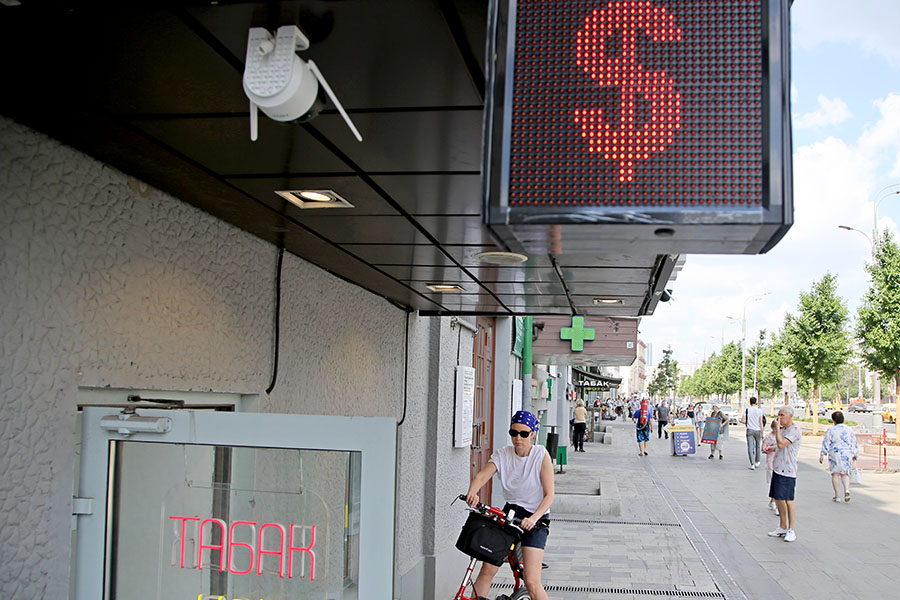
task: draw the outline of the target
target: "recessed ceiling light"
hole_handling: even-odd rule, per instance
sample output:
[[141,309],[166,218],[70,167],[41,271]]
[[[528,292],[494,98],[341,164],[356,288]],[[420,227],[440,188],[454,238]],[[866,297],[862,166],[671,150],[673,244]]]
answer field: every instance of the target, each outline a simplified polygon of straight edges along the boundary
[[596,305],[608,305],[623,304],[623,300],[615,298],[594,298],[592,302]]
[[318,202],[325,202],[332,201],[332,197],[329,195],[321,192],[315,191],[301,191],[300,196],[305,199]]
[[465,290],[461,285],[457,284],[427,284],[426,287],[430,290],[436,292],[461,292]]
[[527,261],[528,257],[525,255],[511,252],[489,251],[475,254],[475,258],[482,262],[498,265],[509,265],[522,263]]
[[332,190],[276,190],[275,193],[302,209],[337,208],[353,208],[353,205]]

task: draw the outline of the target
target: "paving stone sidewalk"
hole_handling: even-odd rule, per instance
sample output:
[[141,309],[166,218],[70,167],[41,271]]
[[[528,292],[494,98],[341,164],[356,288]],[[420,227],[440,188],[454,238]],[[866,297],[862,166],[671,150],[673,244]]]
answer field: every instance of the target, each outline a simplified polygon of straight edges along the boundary
[[[621,499],[621,515],[615,517],[585,514],[552,514],[551,532],[545,556],[550,568],[544,571],[543,580],[550,597],[556,600],[630,600],[634,598],[723,598],[722,593],[661,492],[644,468],[645,457],[638,457],[632,429],[621,424],[616,428],[613,445],[585,444],[585,453],[569,453],[569,464],[555,478],[557,494],[586,495],[596,493],[601,478],[614,481]],[[495,581],[509,584],[512,580],[501,570]]]
[[[732,427],[732,437],[725,445],[725,460],[707,460],[705,445],[694,456],[672,457],[668,442],[652,435],[648,457],[638,457],[631,420],[610,423],[614,439],[613,445],[585,444],[586,453],[569,453],[565,473],[555,475],[557,493],[580,495],[595,493],[601,478],[614,480],[621,498],[621,516],[555,513],[544,561],[551,566],[542,576],[550,598],[557,600],[628,600],[640,598],[724,598],[738,600],[775,597],[802,600],[837,597],[864,598],[895,597],[898,589],[897,566],[900,553],[900,475],[865,473],[863,485],[853,489],[853,500],[848,505],[831,503],[830,476],[818,462],[818,441],[804,438],[798,484],[798,541],[790,544],[765,534],[777,525],[777,518],[766,507],[766,486],[764,469],[749,471],[743,427]],[[496,582],[510,582],[501,569]]]

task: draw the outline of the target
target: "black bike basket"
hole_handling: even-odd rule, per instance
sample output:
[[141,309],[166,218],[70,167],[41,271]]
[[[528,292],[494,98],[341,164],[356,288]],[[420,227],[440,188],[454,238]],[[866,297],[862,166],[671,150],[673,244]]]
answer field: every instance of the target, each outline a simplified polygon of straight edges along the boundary
[[519,534],[510,527],[502,525],[491,519],[472,511],[463,527],[456,544],[456,548],[471,557],[495,566],[501,566],[510,552],[519,541]]

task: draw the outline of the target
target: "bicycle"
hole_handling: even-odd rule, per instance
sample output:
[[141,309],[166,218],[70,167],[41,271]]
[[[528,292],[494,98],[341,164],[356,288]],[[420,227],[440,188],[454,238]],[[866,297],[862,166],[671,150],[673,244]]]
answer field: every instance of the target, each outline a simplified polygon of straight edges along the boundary
[[[453,600],[479,600],[474,588],[473,574],[477,561],[487,562],[499,567],[505,562],[510,566],[514,579],[513,591],[510,595],[504,594],[497,596],[495,600],[531,600],[530,594],[524,584],[524,568],[521,545],[521,536],[524,530],[520,527],[521,519],[515,518],[513,510],[506,516],[501,509],[479,503],[474,506],[467,506],[466,510],[470,512],[456,545],[459,550],[471,557],[463,581]],[[466,500],[466,495],[459,495],[451,505],[458,500]],[[470,585],[472,589],[472,596],[465,595]]]

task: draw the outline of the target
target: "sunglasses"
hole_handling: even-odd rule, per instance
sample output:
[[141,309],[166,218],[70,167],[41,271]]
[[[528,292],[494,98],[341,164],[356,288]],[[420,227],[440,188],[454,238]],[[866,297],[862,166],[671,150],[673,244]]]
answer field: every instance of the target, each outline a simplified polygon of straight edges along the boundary
[[517,436],[524,438],[526,438],[530,436],[532,432],[529,430],[520,431],[511,429],[508,432],[511,437],[515,438]]

